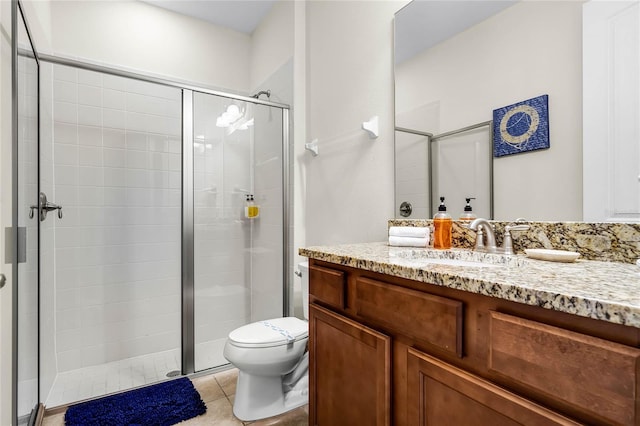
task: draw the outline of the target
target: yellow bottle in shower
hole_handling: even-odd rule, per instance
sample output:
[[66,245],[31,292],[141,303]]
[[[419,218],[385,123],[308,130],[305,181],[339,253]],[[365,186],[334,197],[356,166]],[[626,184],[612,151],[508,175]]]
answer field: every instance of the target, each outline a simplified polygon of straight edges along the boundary
[[252,194],[248,194],[246,197],[245,213],[245,217],[251,219],[257,218],[259,215],[259,206],[255,204],[254,200],[254,196]]

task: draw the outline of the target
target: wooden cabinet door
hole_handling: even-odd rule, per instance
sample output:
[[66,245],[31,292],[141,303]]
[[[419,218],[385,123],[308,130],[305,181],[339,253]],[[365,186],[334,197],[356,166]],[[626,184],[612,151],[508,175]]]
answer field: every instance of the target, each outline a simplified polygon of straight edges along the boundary
[[409,347],[408,356],[407,393],[408,397],[407,414],[409,425],[421,425],[438,426],[443,425],[474,426],[557,425],[578,425],[574,421],[562,416],[480,378]]
[[391,357],[391,338],[342,316],[314,304],[309,304],[310,383],[310,413],[309,424],[321,426],[390,425],[391,413],[390,403]]

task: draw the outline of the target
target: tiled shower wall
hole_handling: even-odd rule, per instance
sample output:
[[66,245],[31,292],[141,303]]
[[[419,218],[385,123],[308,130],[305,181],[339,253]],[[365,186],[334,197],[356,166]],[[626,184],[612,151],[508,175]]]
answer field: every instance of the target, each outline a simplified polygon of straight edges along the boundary
[[64,217],[54,221],[55,277],[46,277],[45,285],[55,287],[55,300],[43,300],[44,304],[55,304],[55,348],[58,372],[180,347],[181,217],[181,91],[177,89],[59,65],[42,69],[53,71],[42,75],[53,95],[42,94],[51,104],[44,108],[53,111],[53,140],[43,140],[44,144],[53,142],[53,193],[48,195],[51,201],[63,206]]

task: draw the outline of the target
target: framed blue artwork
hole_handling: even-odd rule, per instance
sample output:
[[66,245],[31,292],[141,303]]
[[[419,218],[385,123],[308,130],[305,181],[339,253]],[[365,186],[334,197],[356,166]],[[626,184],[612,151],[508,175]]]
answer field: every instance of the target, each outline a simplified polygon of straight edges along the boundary
[[548,94],[537,97],[500,108],[493,111],[493,121],[494,157],[498,157],[535,150],[550,148],[548,113]]

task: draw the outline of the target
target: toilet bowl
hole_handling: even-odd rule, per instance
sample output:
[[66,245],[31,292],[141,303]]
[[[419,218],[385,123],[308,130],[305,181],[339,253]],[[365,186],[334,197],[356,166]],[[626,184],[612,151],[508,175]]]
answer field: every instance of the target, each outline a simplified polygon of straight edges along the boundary
[[[224,357],[239,370],[233,409],[234,414],[239,420],[250,421],[275,416],[308,403],[308,352],[306,351],[308,338],[308,322],[294,317],[284,317],[255,322],[238,328],[229,333],[224,350]],[[305,319],[308,319],[308,262],[298,264],[302,281],[303,308]]]

